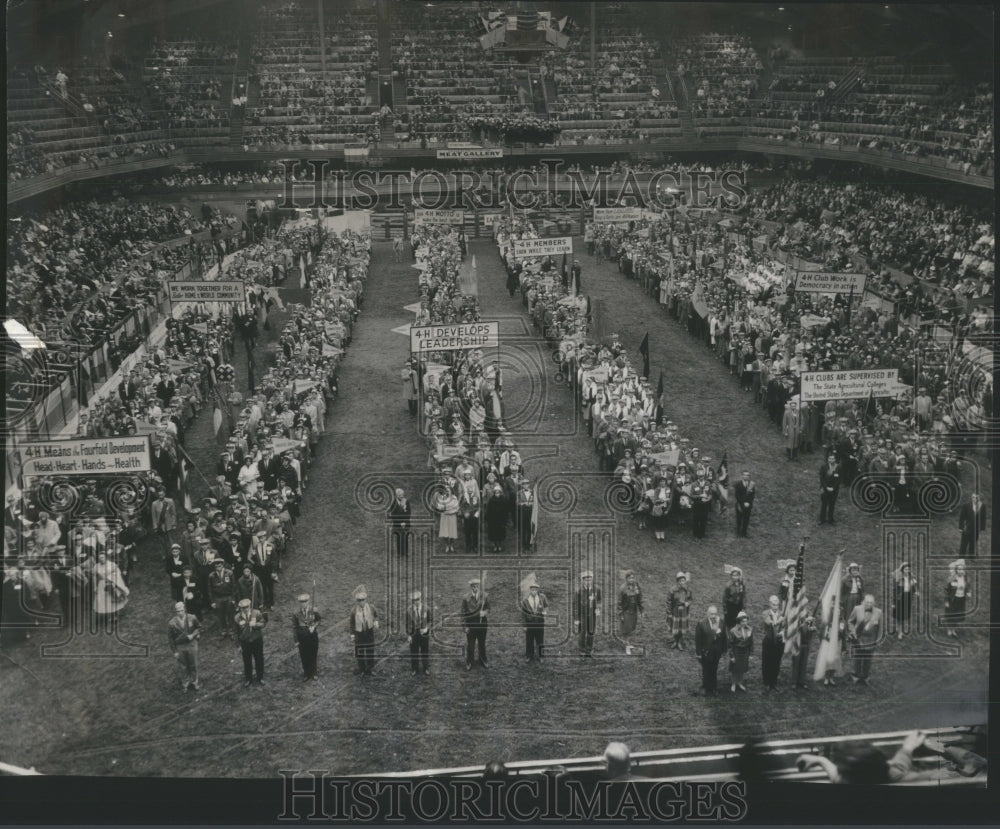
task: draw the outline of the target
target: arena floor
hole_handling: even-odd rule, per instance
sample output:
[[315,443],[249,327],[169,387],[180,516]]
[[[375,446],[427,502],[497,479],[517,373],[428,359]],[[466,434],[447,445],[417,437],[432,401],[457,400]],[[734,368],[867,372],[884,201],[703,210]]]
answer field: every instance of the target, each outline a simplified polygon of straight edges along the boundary
[[[700,675],[693,653],[668,649],[667,597],[678,569],[690,570],[695,621],[723,593],[725,563],[744,567],[751,618],[758,618],[781,579],[776,560],[794,556],[801,535],[811,535],[804,570],[808,596],[816,597],[839,550],[860,563],[881,607],[885,607],[879,519],[860,513],[842,493],[835,526],[817,526],[819,453],[786,462],[780,434],[714,358],[613,266],[580,253],[583,291],[600,304],[609,331],[618,331],[639,365],[638,344],[648,330],[653,384],[662,368],[670,401],[666,415],[715,462],[727,451],[732,480],[749,468],[759,488],[748,540],[734,537],[731,514],[710,517],[708,538],[697,542],[687,528],[672,528],[664,545],[627,518],[617,519],[613,557],[608,559],[605,602],[616,594],[618,569],[632,567],[644,591],[646,613],[637,638],[646,651],[630,657],[610,634],[599,635],[597,659],[580,660],[569,634],[569,576],[557,565],[539,568],[528,558],[485,556],[482,562],[493,610],[489,635],[490,670],[465,672],[458,645],[465,640],[454,621],[472,566],[435,557],[425,575],[439,623],[430,677],[411,677],[404,634],[395,633],[378,648],[379,664],[372,678],[355,676],[345,617],[356,585],[365,583],[380,611],[386,606],[385,528],[367,482],[401,482],[415,500],[430,478],[425,446],[401,398],[399,370],[408,355],[408,339],[391,330],[414,320],[404,306],[417,301],[416,274],[408,260],[396,265],[389,242],[375,246],[365,300],[341,373],[340,397],[326,417],[327,429],[310,474],[292,552],[287,557],[265,638],[266,686],[243,689],[240,654],[231,641],[218,639],[212,621],[201,646],[202,691],[186,694],[179,689],[165,631],[171,603],[158,549],[146,547],[116,639],[100,635],[77,637],[57,655],[40,656],[40,645],[59,643],[61,632],[39,629],[26,645],[0,658],[0,701],[8,725],[0,731],[0,759],[49,774],[229,777],[272,777],[284,769],[324,769],[332,773],[365,773],[599,754],[610,739],[625,739],[634,751],[729,742],[755,735],[778,739],[984,722],[986,717],[989,585],[981,578],[976,629],[962,631],[960,655],[950,656],[925,636],[884,642],[877,651],[871,685],[762,693],[758,651],[750,667],[748,695],[693,697]],[[609,524],[591,440],[580,433],[570,390],[559,378],[545,341],[536,336],[519,298],[507,296],[504,271],[491,241],[470,243],[477,262],[482,319],[500,319],[507,412],[531,478],[563,473],[577,501],[571,512],[541,515],[538,556],[566,557],[567,525]],[[527,665],[516,598],[519,579],[534,571],[550,599],[550,657]],[[313,593],[326,622],[320,630],[320,681],[303,683],[289,615],[301,590]],[[931,544],[941,568],[921,591],[941,608],[947,558],[958,549],[957,516],[934,520]],[[187,439],[188,450],[210,475],[218,455],[205,409]],[[261,341],[258,363],[271,360],[284,318],[279,312]],[[304,290],[282,290],[285,301],[306,301]],[[245,383],[245,360],[236,363]]]

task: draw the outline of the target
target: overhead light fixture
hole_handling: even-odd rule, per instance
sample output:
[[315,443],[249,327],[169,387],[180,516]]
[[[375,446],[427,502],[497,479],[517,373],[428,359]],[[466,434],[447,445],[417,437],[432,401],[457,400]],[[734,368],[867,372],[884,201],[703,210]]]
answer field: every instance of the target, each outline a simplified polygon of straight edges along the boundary
[[125,18],[126,15],[123,13],[119,12],[117,16],[120,18]]
[[784,11],[785,9],[785,7],[781,6],[783,7],[778,7],[778,11]]
[[7,319],[4,323],[4,327],[8,336],[24,350],[29,350],[46,349],[46,344],[18,321],[14,319]]
[[113,38],[113,36],[112,32],[108,31],[107,33],[107,37],[109,38]]

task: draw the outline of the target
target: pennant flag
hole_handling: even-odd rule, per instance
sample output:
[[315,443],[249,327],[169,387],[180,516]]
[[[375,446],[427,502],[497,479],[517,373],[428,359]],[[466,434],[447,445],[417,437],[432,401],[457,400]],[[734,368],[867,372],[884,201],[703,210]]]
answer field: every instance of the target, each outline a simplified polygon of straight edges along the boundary
[[728,479],[728,467],[727,450],[724,450],[722,459],[716,471],[717,480],[724,484]]
[[411,324],[406,324],[401,326],[391,329],[391,333],[400,334],[409,337],[410,335]]
[[822,624],[824,633],[823,640],[818,650],[813,677],[817,681],[824,678],[828,670],[839,671],[841,666],[840,625],[841,578],[842,564],[842,555],[838,555],[833,565],[825,585],[821,593],[817,608],[818,621]]
[[561,278],[563,287],[566,288],[568,287],[568,272],[567,255],[564,251],[561,267]]
[[870,424],[876,416],[877,410],[877,406],[874,399],[872,386],[869,391],[869,395],[865,406],[863,420],[865,424]]
[[299,284],[300,288],[305,288],[307,284],[306,276],[305,263],[304,259],[300,257],[299,261],[300,265],[300,277]]
[[649,340],[648,333],[647,331],[640,345],[639,350],[643,357],[643,372],[642,376],[648,378],[650,370],[649,363]]
[[223,416],[220,408],[216,405],[213,412],[213,423],[214,435],[218,437],[223,421]]
[[[664,380],[662,370],[659,375],[659,379],[656,393],[658,402],[662,398],[664,391]],[[722,463],[725,464],[725,454]]]
[[534,545],[538,528],[538,506],[537,485],[534,486],[533,493],[533,498],[531,514],[531,530],[530,543]]

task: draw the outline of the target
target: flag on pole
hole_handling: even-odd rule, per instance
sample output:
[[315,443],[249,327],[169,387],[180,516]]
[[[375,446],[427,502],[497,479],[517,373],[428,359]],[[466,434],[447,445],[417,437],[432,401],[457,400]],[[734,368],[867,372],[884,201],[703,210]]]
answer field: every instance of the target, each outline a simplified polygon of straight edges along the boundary
[[643,376],[648,378],[650,370],[649,361],[649,342],[648,331],[647,331],[639,347],[639,350],[643,357]]
[[868,397],[864,411],[863,420],[865,424],[868,424],[875,419],[877,408],[873,394],[873,388],[870,388]]
[[222,412],[217,401],[213,413],[213,425],[214,435],[217,437],[220,431],[223,420]]
[[564,251],[561,268],[561,280],[563,288],[566,289],[568,288],[568,270],[567,255]]
[[839,670],[841,665],[840,620],[842,555],[838,555],[834,563],[825,585],[821,593],[817,608],[818,621],[822,624],[824,635],[818,651],[813,678],[817,681],[824,678],[828,670]]
[[662,370],[660,371],[657,389],[656,393],[657,397],[657,401],[659,402],[663,395],[664,391],[664,380]]
[[537,485],[535,485],[533,489],[532,507],[531,512],[530,524],[531,528],[530,543],[535,544],[538,526],[538,508]]
[[785,632],[785,652],[794,656],[800,652],[801,639],[800,626],[807,613],[807,600],[802,580],[802,572],[804,565],[804,559],[805,541],[800,544],[793,583],[789,587],[789,596],[785,610],[786,615]]
[[724,486],[728,480],[728,465],[727,450],[724,450],[722,458],[716,472],[717,481]]

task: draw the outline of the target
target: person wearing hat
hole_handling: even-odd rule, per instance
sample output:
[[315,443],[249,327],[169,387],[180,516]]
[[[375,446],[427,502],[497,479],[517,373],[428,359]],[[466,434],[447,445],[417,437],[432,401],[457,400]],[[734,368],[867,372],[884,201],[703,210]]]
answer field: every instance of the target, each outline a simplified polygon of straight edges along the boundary
[[848,641],[851,643],[854,662],[851,678],[854,683],[868,684],[875,647],[880,638],[882,619],[882,610],[876,607],[874,595],[866,593],[861,604],[855,606],[847,620]]
[[175,658],[180,664],[182,673],[181,686],[186,691],[193,687],[195,691],[200,690],[198,670],[198,640],[200,636],[200,623],[195,615],[188,613],[184,601],[177,601],[174,606],[175,614],[168,622],[168,635],[171,649]]
[[728,643],[728,636],[720,618],[717,607],[713,605],[708,607],[705,618],[698,623],[695,630],[695,650],[702,669],[702,683],[699,691],[709,695],[717,694],[717,677],[718,663],[727,649]]
[[355,606],[351,609],[349,618],[350,638],[358,665],[358,673],[363,675],[370,676],[375,665],[374,652],[375,633],[379,627],[378,614],[373,605],[369,603],[367,589],[362,584],[354,592]]
[[237,602],[247,599],[255,610],[262,610],[264,606],[264,590],[259,578],[253,573],[252,566],[248,561],[242,565],[242,576],[236,580],[235,597]]
[[316,680],[318,648],[319,646],[317,629],[321,619],[320,614],[312,607],[310,594],[304,593],[298,596],[299,607],[298,611],[292,618],[294,639],[297,645],[306,681]]
[[740,479],[734,486],[736,530],[736,537],[747,537],[747,532],[756,492],[756,483],[751,479],[749,471],[744,470]]
[[257,609],[252,607],[250,598],[246,598],[239,601],[239,608],[235,618],[235,626],[237,631],[243,659],[245,686],[249,687],[255,675],[258,683],[263,684],[264,669],[263,660],[263,636],[262,631],[267,622],[266,617]]
[[841,590],[841,619],[847,621],[855,607],[863,603],[865,583],[860,572],[861,566],[853,561],[849,566],[846,574],[842,581]]
[[547,614],[547,597],[539,591],[539,584],[533,578],[528,585],[528,594],[521,599],[521,608],[525,629],[525,653],[526,661],[531,662],[536,656],[540,662],[543,657],[545,618]]
[[957,638],[956,626],[965,618],[967,601],[970,589],[966,573],[965,559],[958,559],[950,563],[948,580],[945,586],[945,607],[946,613],[944,618],[947,636]]
[[535,494],[529,480],[525,478],[520,481],[519,489],[516,496],[516,509],[519,550],[523,553],[530,552],[534,544],[535,532],[534,519]]
[[632,650],[630,639],[644,613],[643,598],[641,588],[633,571],[629,569],[624,572],[625,581],[619,593],[618,610],[620,633],[626,644],[625,653],[631,656]]
[[728,636],[730,657],[729,664],[731,679],[731,691],[735,693],[737,689],[746,692],[746,688],[743,681],[748,669],[750,657],[753,649],[753,632],[749,622],[749,617],[745,610],[741,610],[736,616],[736,623],[730,630]]
[[393,500],[389,507],[387,517],[392,529],[392,535],[398,555],[406,557],[408,553],[408,536],[412,509],[403,489],[398,487],[394,491]]
[[832,451],[827,454],[827,462],[819,469],[821,507],[820,509],[819,524],[834,523],[834,509],[839,491],[841,472],[835,455]]
[[194,569],[191,564],[184,564],[182,568],[181,593],[181,599],[185,604],[188,613],[196,616],[201,613],[203,605],[203,594],[200,586],[194,574]]
[[594,639],[597,628],[597,620],[601,613],[600,605],[602,598],[600,589],[594,587],[593,571],[588,570],[581,573],[581,586],[576,592],[574,598],[574,631],[578,634],[580,650],[585,657],[592,657],[594,645]]
[[263,598],[264,608],[269,610],[273,608],[274,602],[274,584],[277,579],[277,573],[274,572],[276,560],[274,544],[270,541],[266,527],[259,527],[255,532],[248,555],[248,560],[263,589]]
[[685,650],[684,635],[689,625],[690,607],[692,599],[692,594],[688,586],[689,576],[688,572],[677,572],[676,577],[676,586],[670,593],[668,599],[668,610],[670,617],[670,623],[672,640],[671,649]]
[[704,539],[707,528],[708,515],[712,499],[712,489],[707,479],[707,472],[704,466],[697,466],[696,477],[690,488],[690,498],[692,505],[692,525],[693,537],[697,539]]
[[461,612],[467,640],[466,659],[466,671],[471,670],[478,649],[478,662],[484,669],[488,667],[486,652],[486,637],[488,626],[489,601],[481,587],[481,579],[474,578],[469,581],[469,590],[463,598]]
[[729,569],[730,583],[724,588],[722,602],[724,619],[727,630],[735,626],[737,622],[738,614],[745,609],[746,591],[741,568],[733,567]]
[[233,600],[235,593],[236,583],[232,570],[228,568],[222,558],[216,558],[213,562],[213,571],[208,578],[208,586],[211,608],[216,610],[220,635],[225,638],[230,635],[234,613]]
[[432,622],[432,616],[430,608],[422,601],[422,594],[418,589],[410,594],[411,603],[406,612],[405,624],[411,659],[411,671],[414,676],[421,670],[425,675],[429,673],[429,632]]

